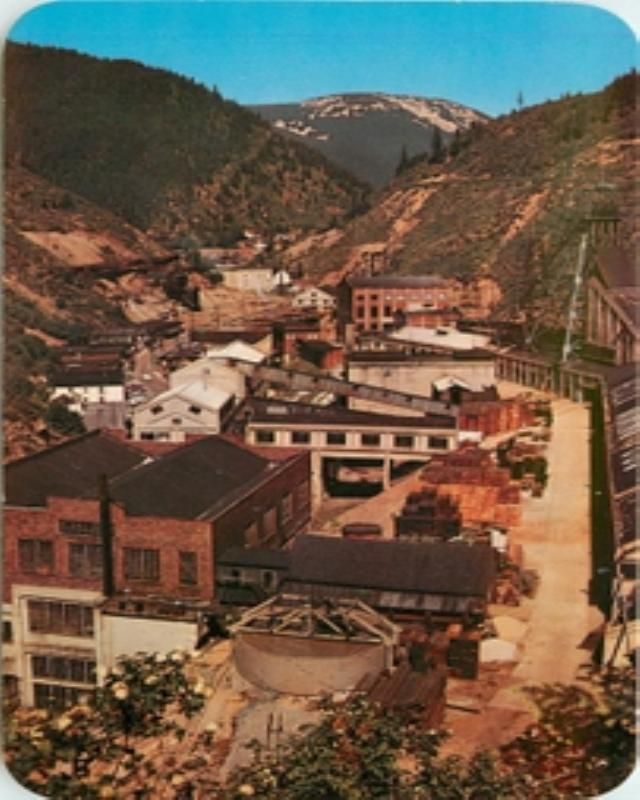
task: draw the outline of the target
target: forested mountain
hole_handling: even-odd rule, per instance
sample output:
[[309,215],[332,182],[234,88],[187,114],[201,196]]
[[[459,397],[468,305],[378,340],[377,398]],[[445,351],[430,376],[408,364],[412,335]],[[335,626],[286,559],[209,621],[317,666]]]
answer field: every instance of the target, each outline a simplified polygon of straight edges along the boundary
[[98,59],[71,51],[8,42],[5,53],[6,155],[9,163],[21,165],[72,192],[77,193],[169,243],[185,236],[196,237],[203,245],[230,241],[247,226],[263,232],[320,229],[362,208],[367,188],[318,154],[284,138],[254,114],[190,79],[129,61]]

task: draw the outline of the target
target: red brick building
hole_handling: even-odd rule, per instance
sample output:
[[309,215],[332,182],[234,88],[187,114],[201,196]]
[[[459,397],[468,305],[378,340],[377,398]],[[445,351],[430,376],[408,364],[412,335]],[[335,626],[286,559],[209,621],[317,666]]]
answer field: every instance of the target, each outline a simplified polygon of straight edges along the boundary
[[398,312],[403,312],[409,307],[421,306],[432,311],[449,309],[457,305],[460,293],[460,286],[458,282],[435,275],[415,276],[376,275],[367,277],[359,276],[350,280],[351,296],[351,317],[359,332],[389,330],[396,322]]
[[[149,648],[169,649],[176,644],[195,646],[207,614],[215,609],[215,558],[230,547],[278,547],[307,525],[310,509],[309,454],[291,451],[278,460],[223,436],[203,437],[155,457],[104,432],[94,432],[43,452],[8,464],[5,471],[3,623],[8,636],[4,674],[17,678],[23,703],[45,705],[49,700],[71,702],[84,681],[39,679],[40,659],[66,659],[79,676],[76,660],[92,667],[110,665],[124,651]],[[144,626],[143,637],[137,634],[131,611]],[[123,625],[121,612],[129,617]]]

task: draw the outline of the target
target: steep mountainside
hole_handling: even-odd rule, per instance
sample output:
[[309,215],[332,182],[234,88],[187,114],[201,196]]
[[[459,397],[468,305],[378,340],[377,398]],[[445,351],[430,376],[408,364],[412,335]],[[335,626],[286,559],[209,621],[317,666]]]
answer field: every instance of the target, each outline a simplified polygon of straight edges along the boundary
[[501,283],[505,296],[505,311],[509,313],[528,305],[545,310],[549,322],[561,323],[565,312],[581,233],[588,229],[587,217],[619,215],[623,237],[628,240],[638,236],[633,224],[637,207],[638,147],[637,113],[638,79],[635,73],[620,78],[600,93],[567,97],[505,116],[477,127],[461,138],[443,164],[422,163],[398,177],[368,213],[354,220],[327,247],[312,246],[305,251],[301,243],[290,255],[310,272],[335,281],[360,264],[361,253],[371,243],[386,243],[391,270],[406,273],[491,274]]
[[98,59],[58,49],[8,43],[5,55],[6,135],[8,161],[29,169],[61,186],[94,202],[170,244],[187,235],[209,245],[233,240],[246,226],[265,234],[279,231],[320,229],[362,207],[366,192],[362,185],[319,155],[276,133],[261,118],[186,78],[131,62]]
[[[4,345],[3,360],[3,414],[5,450],[15,455],[43,445],[34,435],[47,411],[48,393],[43,378],[51,367],[54,347],[81,338],[88,330],[111,324],[121,324],[126,321],[121,312],[122,303],[131,296],[127,275],[117,279],[109,279],[95,273],[94,268],[139,261],[147,263],[166,259],[169,254],[146,235],[114,215],[20,167],[11,166],[6,170],[4,183],[5,195],[3,295],[3,321]],[[153,291],[148,280],[144,292],[148,295]]]
[[378,93],[363,93],[325,96],[298,103],[254,106],[253,109],[280,131],[313,147],[361,179],[377,187],[384,185],[393,177],[402,160],[433,152],[434,135],[447,143],[457,130],[466,131],[472,124],[487,121],[486,115],[451,101],[404,95],[393,95]]

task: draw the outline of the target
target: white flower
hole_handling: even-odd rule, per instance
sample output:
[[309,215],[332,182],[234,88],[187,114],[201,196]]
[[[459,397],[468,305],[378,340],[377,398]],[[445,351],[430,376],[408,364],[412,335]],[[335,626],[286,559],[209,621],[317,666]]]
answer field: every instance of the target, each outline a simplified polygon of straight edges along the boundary
[[158,653],[155,656],[155,661],[158,663],[162,663],[166,661],[166,657],[164,654]]
[[194,685],[192,690],[195,694],[204,695],[206,690],[206,688],[202,680],[200,678]]
[[213,722],[209,722],[204,728],[204,732],[210,734],[214,734],[218,732],[219,728],[219,726],[215,723]]
[[239,787],[238,792],[242,797],[250,797],[255,795],[255,791],[254,787],[250,784],[243,784]]
[[72,720],[66,715],[62,715],[56,722],[56,728],[60,731],[64,731],[72,724]]
[[184,655],[183,653],[179,651],[174,651],[170,656],[171,661],[175,663],[182,663],[184,660]]
[[124,683],[120,682],[112,685],[112,690],[115,697],[119,700],[124,700],[128,697],[129,693],[128,687]]
[[153,685],[157,683],[158,681],[158,677],[152,674],[152,675],[147,676],[144,681],[145,685]]

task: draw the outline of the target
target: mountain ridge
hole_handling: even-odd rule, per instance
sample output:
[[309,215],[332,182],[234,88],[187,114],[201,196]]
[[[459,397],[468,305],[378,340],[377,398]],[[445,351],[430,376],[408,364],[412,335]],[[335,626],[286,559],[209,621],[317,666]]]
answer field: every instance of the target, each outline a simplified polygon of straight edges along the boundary
[[465,131],[473,125],[482,124],[489,119],[487,115],[456,102],[438,98],[380,92],[353,92],[318,96],[295,103],[266,104],[250,106],[277,130],[314,148],[336,163],[377,188],[384,186],[395,174],[401,159],[431,154],[434,146],[434,135],[446,142],[458,131]]

